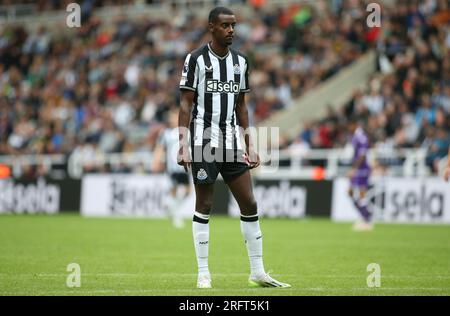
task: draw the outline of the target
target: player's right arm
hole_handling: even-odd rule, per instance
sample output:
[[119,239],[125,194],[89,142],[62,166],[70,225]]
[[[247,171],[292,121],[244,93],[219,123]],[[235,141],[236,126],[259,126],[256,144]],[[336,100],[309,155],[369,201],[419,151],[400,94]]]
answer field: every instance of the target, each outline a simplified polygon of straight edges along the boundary
[[198,76],[199,72],[196,59],[190,54],[188,54],[185,60],[183,67],[180,83],[181,96],[180,99],[180,106],[178,122],[179,140],[179,148],[177,160],[179,165],[182,165],[186,172],[192,163],[189,151],[189,127],[191,119],[191,114],[195,96],[197,90]]
[[195,91],[186,90],[182,90],[180,100],[180,107],[178,121],[179,140],[179,144],[178,159],[177,157],[178,164],[183,166],[186,172],[192,163],[189,151],[189,126],[191,119],[191,115],[192,107],[195,95]]

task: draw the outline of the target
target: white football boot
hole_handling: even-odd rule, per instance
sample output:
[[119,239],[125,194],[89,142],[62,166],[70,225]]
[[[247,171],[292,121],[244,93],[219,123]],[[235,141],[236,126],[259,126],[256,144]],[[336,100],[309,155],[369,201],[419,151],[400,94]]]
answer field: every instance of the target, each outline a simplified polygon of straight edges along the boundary
[[292,286],[289,284],[278,281],[273,278],[267,273],[264,273],[266,274],[256,277],[250,277],[248,283],[250,288],[251,287],[266,287],[285,288],[289,288]]
[[208,274],[201,274],[203,275],[198,275],[197,284],[197,288],[202,289],[212,288],[211,281],[211,276]]

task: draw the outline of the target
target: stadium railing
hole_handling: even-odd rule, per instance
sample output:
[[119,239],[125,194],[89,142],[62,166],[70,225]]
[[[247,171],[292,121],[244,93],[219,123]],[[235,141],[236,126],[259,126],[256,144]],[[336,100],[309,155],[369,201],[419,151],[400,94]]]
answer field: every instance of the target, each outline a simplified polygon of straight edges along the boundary
[[[141,152],[117,153],[98,153],[91,156],[86,156],[79,152],[74,152],[68,157],[64,155],[18,155],[0,156],[0,163],[8,165],[12,168],[12,175],[19,178],[27,166],[43,166],[49,171],[49,175],[55,175],[59,178],[66,176],[77,179],[81,178],[89,166],[91,172],[125,172],[149,172],[153,157],[152,152]],[[255,170],[260,178],[268,178],[279,177],[303,179],[318,179],[322,178],[329,179],[345,175],[350,168],[350,163],[352,151],[345,148],[340,149],[309,149],[300,153],[289,149],[280,150],[276,155],[272,155],[269,160],[265,161],[260,168]],[[430,171],[425,162],[426,156],[426,149],[400,149],[385,151],[377,149],[371,149],[368,154],[369,160],[378,168],[385,169],[385,173],[393,176],[422,177],[430,175]],[[324,172],[316,174],[322,170]]]
[[72,153],[67,162],[68,174],[73,178],[81,178],[84,172],[85,167],[90,166],[101,171],[103,167],[108,166],[108,170],[114,171],[115,170],[123,170],[123,166],[130,171],[128,172],[135,172],[136,168],[141,168],[141,172],[149,172],[153,156],[151,152],[147,152],[141,151],[143,152],[115,153],[111,153],[107,154],[99,153],[92,158],[86,157],[78,153]]
[[0,5],[0,23],[4,22],[5,23],[9,23],[14,22],[18,19],[22,17],[27,17],[31,16],[35,14],[37,10],[36,5],[32,4],[16,4],[14,5]]
[[52,171],[52,175],[56,175],[56,177],[62,177],[64,176],[62,168],[64,168],[67,164],[67,156],[60,154],[54,154],[52,155],[0,155],[0,164],[4,164],[10,167],[12,171],[12,176],[17,178],[21,177],[24,173],[25,169],[29,166],[35,167],[38,166],[42,166],[46,170]]
[[[311,149],[296,153],[295,150],[286,149],[279,152],[278,161],[271,161],[263,166],[257,175],[261,178],[273,178],[275,177],[305,179],[333,179],[341,176],[345,176],[350,169],[353,152],[350,148],[344,148],[340,149]],[[373,148],[368,151],[368,158],[377,173],[382,172],[391,176],[412,177],[424,177],[430,175],[429,169],[426,165],[426,155],[427,151],[424,149],[399,149],[384,151]]]

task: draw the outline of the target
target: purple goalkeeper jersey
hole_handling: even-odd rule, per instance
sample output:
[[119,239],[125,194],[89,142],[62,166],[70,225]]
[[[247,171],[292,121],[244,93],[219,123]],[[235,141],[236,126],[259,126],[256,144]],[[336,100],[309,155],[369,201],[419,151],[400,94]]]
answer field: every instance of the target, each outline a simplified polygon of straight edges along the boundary
[[361,156],[365,156],[362,163],[356,171],[355,177],[368,177],[370,173],[370,167],[368,163],[367,156],[367,152],[369,148],[369,140],[367,135],[361,127],[358,127],[355,131],[352,140],[352,145],[354,150],[353,163],[359,160]]

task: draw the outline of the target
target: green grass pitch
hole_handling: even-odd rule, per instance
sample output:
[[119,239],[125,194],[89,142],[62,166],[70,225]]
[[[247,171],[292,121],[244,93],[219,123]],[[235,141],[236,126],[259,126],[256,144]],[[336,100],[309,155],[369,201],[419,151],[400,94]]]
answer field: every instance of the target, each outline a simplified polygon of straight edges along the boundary
[[[0,219],[0,295],[223,295],[230,296],[285,295],[450,295],[450,227],[438,225],[408,225],[378,224],[373,232],[353,232],[350,224],[339,224],[323,219],[288,220],[284,219],[262,219],[265,267],[279,280],[292,284],[292,289],[251,289],[247,287],[248,260],[239,225],[239,220],[212,215],[210,222],[210,269],[213,280],[213,290],[196,290],[196,264],[190,222],[183,230],[173,228],[168,220],[134,219],[111,219],[85,218],[74,215],[41,216],[3,215]],[[70,288],[65,285],[69,274],[66,270],[68,263],[78,263],[81,268],[81,288]],[[366,270],[369,263],[378,263],[381,269],[381,287],[369,288],[366,281],[370,273]]]

